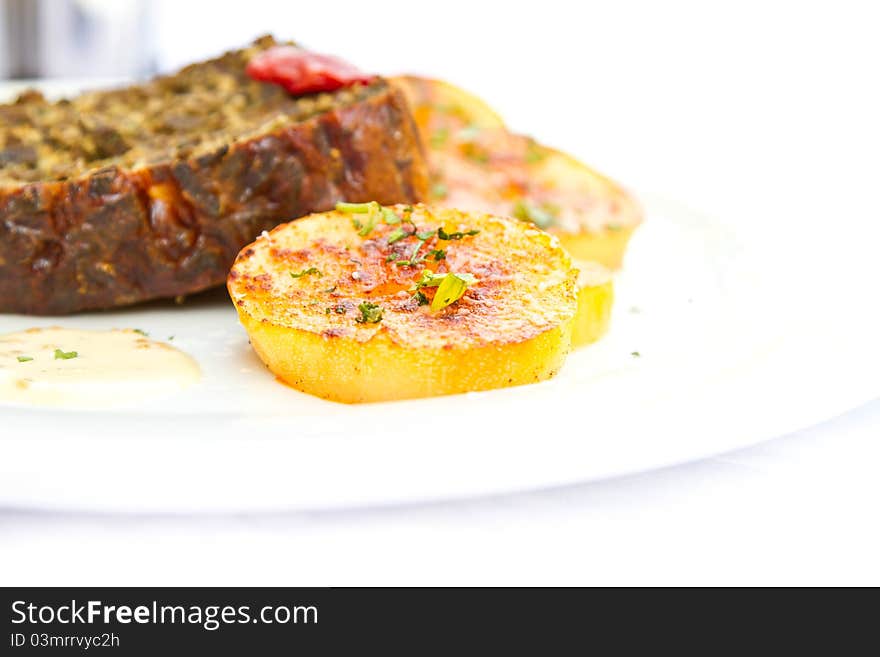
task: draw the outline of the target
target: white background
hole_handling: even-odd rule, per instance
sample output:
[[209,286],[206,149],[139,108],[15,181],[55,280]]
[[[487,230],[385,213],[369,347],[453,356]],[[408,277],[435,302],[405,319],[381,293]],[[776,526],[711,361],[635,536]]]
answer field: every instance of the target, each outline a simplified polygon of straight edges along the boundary
[[[828,285],[816,293],[816,313],[823,312],[823,294],[843,295],[877,313],[880,153],[877,20],[871,2],[761,2],[713,3],[681,2],[397,3],[387,2],[285,3],[251,2],[159,2],[156,29],[162,65],[169,68],[268,32],[347,57],[364,68],[387,73],[410,71],[447,78],[478,92],[500,109],[513,127],[571,151],[637,190],[666,194],[711,213],[744,232],[765,235],[761,245],[776,256],[781,270],[809,255],[814,267],[828,271]],[[813,429],[722,458],[611,482],[467,502],[364,511],[177,518],[47,514],[8,509],[0,512],[0,582],[11,584],[337,584],[880,583],[878,509],[880,498],[880,402]]]

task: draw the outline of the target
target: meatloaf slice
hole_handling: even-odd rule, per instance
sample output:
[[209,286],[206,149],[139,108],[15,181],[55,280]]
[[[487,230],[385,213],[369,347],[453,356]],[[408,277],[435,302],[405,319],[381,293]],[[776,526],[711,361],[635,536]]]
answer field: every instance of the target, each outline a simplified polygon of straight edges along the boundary
[[263,231],[296,216],[331,209],[337,201],[414,202],[424,196],[427,174],[419,139],[404,97],[382,79],[333,92],[292,97],[275,85],[251,80],[243,70],[252,55],[276,43],[265,37],[251,47],[188,67],[177,74],[120,90],[89,93],[71,100],[50,103],[34,92],[0,108],[0,312],[57,314],[122,306],[150,299],[184,295],[222,284],[238,251]]

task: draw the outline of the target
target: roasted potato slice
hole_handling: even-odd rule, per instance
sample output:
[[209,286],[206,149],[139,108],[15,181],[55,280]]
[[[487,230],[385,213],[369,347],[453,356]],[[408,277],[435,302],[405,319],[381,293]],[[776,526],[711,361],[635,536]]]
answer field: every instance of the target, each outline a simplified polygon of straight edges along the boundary
[[337,211],[309,216],[280,226],[242,250],[229,273],[228,290],[256,352],[277,377],[298,390],[340,402],[369,402],[442,395],[525,384],[549,378],[559,370],[569,350],[577,301],[574,282],[578,274],[556,238],[525,223],[510,218],[418,206],[382,206],[371,204],[339,204]]
[[405,93],[420,132],[428,142],[432,141],[443,143],[448,135],[469,126],[475,126],[481,128],[504,128],[505,124],[500,116],[484,101],[458,87],[443,81],[415,76],[400,76],[392,79],[392,83],[396,85]]
[[513,216],[529,221],[558,236],[574,258],[598,262],[613,269],[620,268],[630,235],[641,220],[641,211],[634,199],[615,183],[567,154],[545,146],[528,137],[511,133],[496,114],[482,100],[445,82],[408,76],[396,78],[392,81],[404,91],[415,110],[416,122],[427,149],[430,169],[432,202],[466,210]]
[[607,332],[610,322],[614,296],[612,275],[610,271],[597,263],[580,261],[575,261],[575,265],[579,270],[577,281],[578,308],[574,323],[572,341],[573,347],[577,348],[594,343]]

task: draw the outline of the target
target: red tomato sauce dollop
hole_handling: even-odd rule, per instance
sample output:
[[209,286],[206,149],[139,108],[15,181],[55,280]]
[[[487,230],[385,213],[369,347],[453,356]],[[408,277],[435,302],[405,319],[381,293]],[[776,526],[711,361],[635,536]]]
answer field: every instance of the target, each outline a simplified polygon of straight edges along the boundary
[[247,64],[246,73],[255,80],[278,84],[294,95],[333,91],[357,83],[369,84],[376,77],[364,73],[351,64],[334,56],[316,53],[292,46],[276,46],[258,54]]

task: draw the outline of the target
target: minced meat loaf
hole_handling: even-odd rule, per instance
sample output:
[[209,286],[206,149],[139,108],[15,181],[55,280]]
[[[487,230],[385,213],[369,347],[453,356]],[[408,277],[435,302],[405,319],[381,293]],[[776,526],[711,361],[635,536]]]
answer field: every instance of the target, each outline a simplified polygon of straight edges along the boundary
[[427,176],[421,145],[404,97],[382,79],[332,92],[293,97],[277,85],[250,80],[244,69],[251,56],[277,44],[268,36],[245,48],[139,85],[117,90],[86,93],[74,99],[49,103],[37,92],[26,93],[14,103],[0,106],[0,312],[56,314],[126,305],[150,299],[190,294],[223,283],[236,253],[262,231],[292,218],[332,208],[337,201],[413,202],[424,198]]

